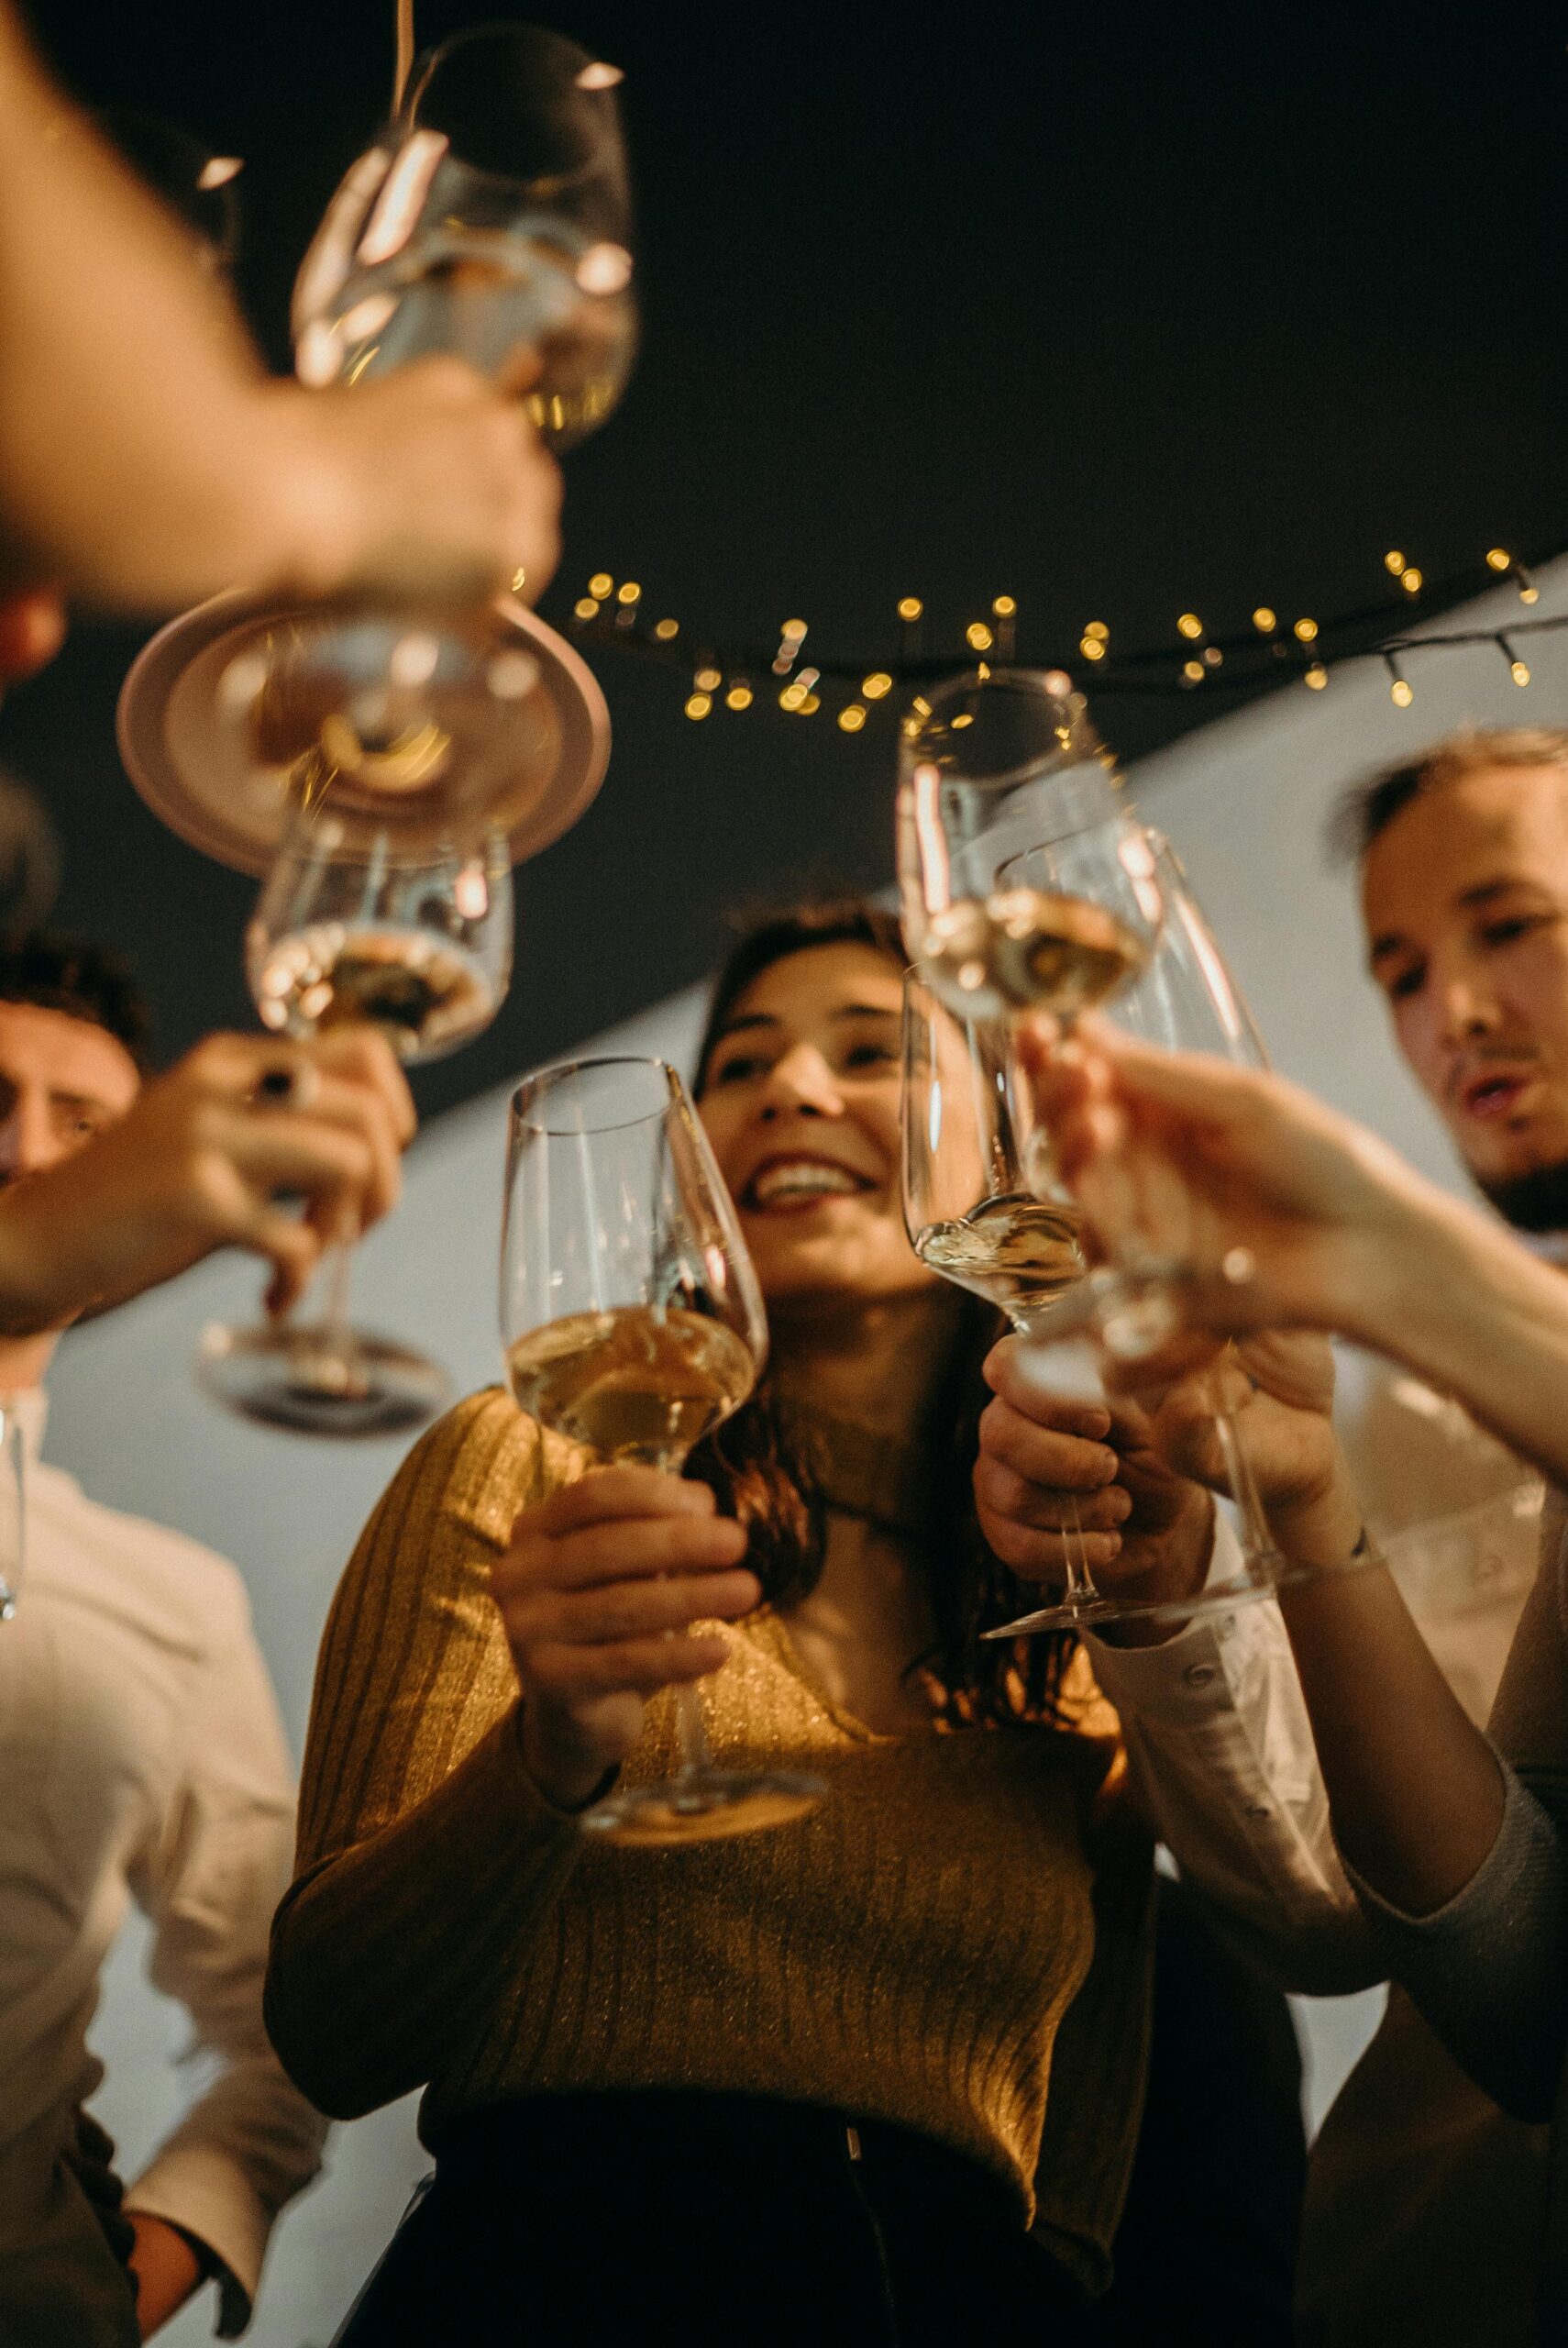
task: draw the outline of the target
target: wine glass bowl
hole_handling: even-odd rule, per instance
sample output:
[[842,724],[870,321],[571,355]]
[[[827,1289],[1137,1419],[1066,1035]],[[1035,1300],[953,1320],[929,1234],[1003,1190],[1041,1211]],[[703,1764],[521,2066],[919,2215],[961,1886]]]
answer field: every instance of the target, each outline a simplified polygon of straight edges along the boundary
[[[663,1061],[609,1058],[547,1069],[518,1088],[511,1110],[501,1279],[501,1332],[509,1383],[522,1410],[607,1465],[624,1461],[679,1474],[691,1450],[749,1397],[766,1360],[767,1337],[762,1297],[731,1201],[680,1076]],[[729,1836],[790,1822],[815,1808],[826,1790],[820,1779],[788,1771],[745,1772],[717,1767],[709,1756],[699,1690],[684,1684],[674,1691],[680,1762],[672,1778],[624,1785],[583,1814],[583,1832],[608,1842],[653,1847]]]
[[535,26],[489,28],[455,36],[424,61],[399,116],[376,150],[354,164],[331,205],[298,277],[293,311],[297,371],[306,383],[354,382],[436,349],[462,359],[522,402],[554,448],[568,449],[600,426],[620,400],[635,354],[636,324],[627,175],[612,73],[573,43]]

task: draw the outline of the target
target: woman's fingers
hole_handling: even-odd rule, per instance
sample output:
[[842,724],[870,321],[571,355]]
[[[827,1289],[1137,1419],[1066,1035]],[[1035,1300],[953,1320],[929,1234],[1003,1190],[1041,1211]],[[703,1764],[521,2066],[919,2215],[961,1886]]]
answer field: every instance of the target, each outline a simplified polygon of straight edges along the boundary
[[564,1706],[620,1694],[652,1695],[668,1686],[702,1678],[723,1668],[729,1656],[729,1642],[720,1634],[704,1634],[694,1636],[665,1635],[596,1646],[546,1644],[530,1654],[528,1680],[533,1693],[549,1703]]
[[558,1490],[547,1501],[521,1513],[514,1527],[514,1537],[526,1528],[551,1534],[568,1533],[591,1524],[622,1519],[660,1516],[713,1517],[716,1507],[714,1494],[707,1485],[644,1465],[618,1465],[591,1470]]
[[1066,1483],[1023,1477],[991,1456],[982,1456],[977,1462],[973,1479],[977,1501],[998,1516],[1032,1529],[1061,1532],[1075,1528],[1110,1532],[1119,1528],[1132,1512],[1132,1500],[1125,1489],[1114,1482],[1096,1490],[1085,1490]]
[[760,1585],[753,1573],[734,1568],[699,1576],[679,1575],[637,1581],[622,1581],[564,1593],[558,1588],[532,1601],[535,1634],[540,1645],[584,1647],[618,1645],[686,1631],[692,1623],[704,1619],[734,1620],[755,1610],[761,1599]]
[[[1059,1583],[1065,1577],[1069,1542],[1076,1559],[1080,1548],[1078,1534],[1034,1528],[994,1513],[977,1502],[977,1515],[984,1536],[1000,1561],[1023,1578]],[[1081,1554],[1092,1575],[1114,1564],[1121,1550],[1121,1537],[1113,1532],[1084,1531],[1081,1539]]]

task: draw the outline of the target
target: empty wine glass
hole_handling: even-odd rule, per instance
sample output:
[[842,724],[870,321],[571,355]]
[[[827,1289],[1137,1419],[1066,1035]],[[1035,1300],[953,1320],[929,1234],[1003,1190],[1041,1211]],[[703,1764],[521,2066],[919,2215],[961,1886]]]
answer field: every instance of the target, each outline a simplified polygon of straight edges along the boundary
[[[1021,1168],[1021,1140],[1029,1137],[1027,1114],[1021,1115],[1006,1023],[960,1020],[944,1006],[917,966],[905,974],[900,1110],[902,1193],[906,1227],[917,1256],[944,1278],[996,1305],[1030,1346],[1030,1373],[1078,1400],[1103,1400],[1091,1349],[1081,1328],[1062,1335],[1062,1301],[1082,1287],[1086,1268],[1077,1242],[1079,1217],[1075,1204],[1045,1202],[1032,1193]],[[1060,1606],[1075,1623],[1089,1623],[1118,1611],[1094,1586],[1074,1500],[1071,1534],[1064,1534],[1065,1581]]]
[[[602,1058],[550,1069],[522,1085],[512,1101],[501,1279],[501,1330],[509,1382],[521,1407],[539,1422],[583,1445],[602,1463],[635,1462],[679,1475],[691,1449],[748,1398],[767,1357],[767,1324],[761,1294],[729,1196],[680,1076],[658,1059]],[[810,1811],[826,1792],[822,1780],[794,1773],[720,1769],[710,1757],[698,1686],[675,1689],[679,1764],[673,1778],[623,1786],[583,1815],[583,1831],[617,1844],[656,1845],[716,1839],[787,1822]]]
[[[246,972],[263,1025],[276,1034],[306,1038],[357,1022],[375,1025],[405,1064],[435,1059],[469,1041],[490,1024],[505,995],[512,958],[513,902],[510,869],[502,844],[410,855],[388,837],[346,849],[341,825],[330,815],[296,825],[264,884],[246,936]],[[243,1415],[297,1431],[344,1436],[381,1434],[417,1426],[441,1407],[448,1393],[445,1374],[423,1354],[389,1339],[354,1330],[347,1318],[349,1245],[328,1249],[323,1273],[326,1298],[320,1319],[237,1328],[214,1324],[204,1334],[197,1371],[205,1390]]]

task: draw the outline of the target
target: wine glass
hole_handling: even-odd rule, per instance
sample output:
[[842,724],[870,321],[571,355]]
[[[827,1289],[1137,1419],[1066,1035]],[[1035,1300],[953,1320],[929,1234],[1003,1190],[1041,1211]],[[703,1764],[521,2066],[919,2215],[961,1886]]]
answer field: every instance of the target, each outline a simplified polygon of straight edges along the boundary
[[18,1398],[8,1394],[0,1397],[0,1623],[14,1620],[26,1566],[26,1539],[27,1447]]
[[[490,1024],[504,997],[511,969],[513,926],[512,875],[503,845],[493,838],[479,849],[409,852],[391,837],[347,847],[338,821],[327,815],[296,824],[264,883],[246,936],[246,974],[264,1027],[279,1035],[307,1038],[359,1021],[378,1027],[404,1064],[432,1060],[469,1041]],[[348,1319],[348,1242],[328,1249],[324,1268],[326,1301],[320,1320],[235,1327],[215,1323],[204,1332],[197,1373],[205,1390],[240,1414],[293,1430],[337,1436],[366,1436],[404,1431],[425,1422],[447,1400],[447,1381],[438,1367],[413,1348],[352,1328]]]
[[[473,615],[337,610],[219,597],[162,630],[128,675],[118,713],[122,748],[138,786],[173,826],[233,860],[326,797],[348,823],[401,828],[411,847],[444,833],[502,829],[534,849],[563,829],[597,789],[607,756],[608,721],[597,686],[580,660],[517,597],[527,582],[519,572],[507,593]],[[570,446],[604,422],[628,379],[636,337],[626,167],[614,91],[620,72],[549,31],[515,25],[459,34],[423,61],[393,123],[343,179],[300,270],[293,310],[297,374],[308,386],[353,385],[419,357],[464,359],[525,405],[554,447]]]
[[[501,1279],[501,1331],[509,1381],[520,1406],[536,1420],[591,1450],[601,1464],[633,1462],[679,1475],[691,1449],[748,1398],[767,1357],[767,1326],[761,1293],[727,1192],[684,1084],[660,1059],[604,1058],[552,1068],[523,1083],[512,1101]],[[815,1807],[827,1790],[820,1779],[790,1772],[750,1773],[717,1767],[709,1754],[699,1688],[686,1683],[676,1689],[679,1766],[672,1778],[622,1787],[583,1814],[583,1830],[615,1844],[655,1846],[726,1837],[793,1821]]]
[[[1141,980],[1109,1007],[1107,1015],[1134,1035],[1166,1048],[1215,1053],[1242,1066],[1264,1067],[1267,1059],[1259,1031],[1169,842],[1153,830],[1146,836],[1165,914],[1159,945]],[[1155,1349],[1181,1326],[1187,1266],[1182,1251],[1178,1193],[1158,1187],[1158,1173],[1133,1166],[1121,1177],[1121,1209],[1115,1259],[1089,1275],[1084,1296],[1099,1341],[1111,1359],[1134,1360]],[[1237,1512],[1242,1562],[1239,1572],[1181,1601],[1119,1601],[1118,1615],[1185,1616],[1271,1596],[1286,1579],[1296,1578],[1272,1536],[1235,1415],[1222,1402],[1220,1365],[1210,1398],[1226,1477]],[[1059,1626],[1064,1611],[1055,1607],[1037,1611],[987,1635],[1001,1636]],[[1033,852],[1026,852],[1012,878],[1021,886],[1029,882]]]
[[[1090,1345],[1081,1327],[1062,1335],[1062,1301],[1082,1288],[1086,1267],[1077,1244],[1079,1219],[1076,1204],[1043,1202],[1031,1189],[1021,1168],[1020,1142],[1030,1133],[1010,1060],[1010,1036],[1003,1021],[962,1021],[945,1008],[918,967],[905,973],[900,1105],[902,1196],[906,1227],[916,1255],[941,1276],[997,1306],[1030,1346],[1030,1374],[1078,1400],[1103,1401]],[[1061,1605],[1078,1624],[1119,1611],[1094,1585],[1073,1500],[1073,1537],[1064,1535],[1066,1578]]]

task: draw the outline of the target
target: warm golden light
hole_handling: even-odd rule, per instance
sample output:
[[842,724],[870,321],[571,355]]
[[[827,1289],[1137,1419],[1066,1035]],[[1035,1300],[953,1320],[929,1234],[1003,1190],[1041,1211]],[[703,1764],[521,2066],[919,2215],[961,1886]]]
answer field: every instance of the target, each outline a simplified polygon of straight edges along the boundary
[[780,708],[788,712],[799,712],[808,696],[808,689],[797,682],[786,686],[780,692],[778,697]]
[[813,692],[807,692],[800,705],[800,714],[808,716],[817,713],[821,705],[820,697]]
[[785,642],[798,644],[802,641],[808,632],[807,624],[802,620],[797,618],[787,620],[783,625],[781,631],[782,637]]
[[1534,604],[1539,599],[1540,589],[1531,582],[1520,586],[1519,592],[1520,600],[1528,604]]
[[722,682],[722,672],[717,669],[709,665],[697,670],[693,681],[695,689],[701,692],[712,692],[717,691]]
[[1194,659],[1185,663],[1182,671],[1183,677],[1190,683],[1198,683],[1202,681],[1206,673],[1203,662]]
[[899,617],[905,622],[914,622],[922,615],[923,606],[922,601],[915,596],[907,596],[900,600],[897,608]]
[[971,713],[963,713],[955,716],[951,722],[953,730],[960,730],[968,726],[973,723],[973,717]]
[[1305,681],[1308,687],[1315,691],[1321,691],[1327,686],[1329,680],[1329,671],[1321,662],[1316,662],[1306,670]]
[[600,603],[593,596],[582,596],[574,604],[574,616],[580,621],[590,621],[597,615],[601,608]]
[[888,672],[877,671],[867,676],[862,681],[861,692],[867,701],[875,701],[884,697],[891,690],[893,680]]
[[629,606],[634,604],[640,599],[642,592],[640,585],[633,581],[627,581],[623,583],[617,591],[617,602],[623,605]]
[[1397,678],[1390,686],[1390,698],[1397,707],[1407,708],[1412,704],[1414,697],[1413,689],[1408,681],[1402,678]]
[[679,634],[679,623],[672,618],[664,618],[657,623],[653,632],[657,639],[667,642],[671,640]]
[[1400,584],[1405,591],[1412,594],[1419,593],[1423,582],[1423,575],[1418,567],[1408,566],[1400,576]]
[[1072,694],[1072,680],[1066,672],[1057,668],[1044,672],[1043,681],[1047,692],[1059,699],[1066,699]]
[[704,718],[710,714],[712,705],[711,696],[705,692],[693,692],[685,702],[685,714],[690,719],[700,720]]
[[1086,635],[1080,641],[1079,648],[1084,657],[1091,661],[1098,661],[1106,657],[1108,647],[1102,639]]
[[1084,635],[1103,643],[1109,642],[1110,632],[1108,625],[1099,621],[1092,621],[1085,626]]
[[931,704],[922,696],[915,695],[912,706],[922,716],[931,716]]
[[1252,614],[1253,624],[1260,633],[1272,634],[1277,627],[1277,617],[1274,610],[1266,606],[1258,606]]
[[576,78],[576,85],[582,89],[595,91],[609,89],[619,84],[624,78],[624,70],[605,61],[594,61],[582,67]]
[[1222,648],[1215,644],[1205,648],[1202,657],[1204,663],[1210,668],[1218,668],[1222,664],[1223,655]]
[[602,602],[609,597],[614,588],[611,574],[602,571],[590,578],[588,592]]
[[860,703],[849,703],[838,713],[837,723],[841,730],[849,733],[857,733],[866,724],[867,711]]
[[1195,640],[1203,634],[1202,623],[1195,614],[1188,612],[1180,615],[1177,622],[1178,632],[1188,640]]
[[1530,671],[1523,660],[1516,657],[1510,662],[1510,673],[1513,682],[1520,688],[1528,686],[1530,681]]
[[980,652],[991,649],[994,640],[992,630],[983,621],[970,624],[966,632],[966,641],[971,648]]
[[1294,624],[1294,633],[1297,638],[1304,643],[1310,643],[1316,640],[1319,632],[1316,621],[1309,617],[1303,617]]
[[1407,567],[1406,559],[1400,550],[1389,550],[1384,557],[1385,566],[1391,575],[1397,578],[1402,575]]
[[737,712],[742,711],[750,706],[754,698],[752,688],[744,682],[738,681],[733,684],[725,695],[726,707]]
[[1006,618],[1015,616],[1017,608],[1015,598],[1009,595],[1001,595],[994,599],[992,606],[993,615],[998,617]]
[[1504,573],[1510,568],[1511,558],[1507,550],[1500,548],[1493,548],[1487,551],[1485,558],[1488,567],[1496,572]]

